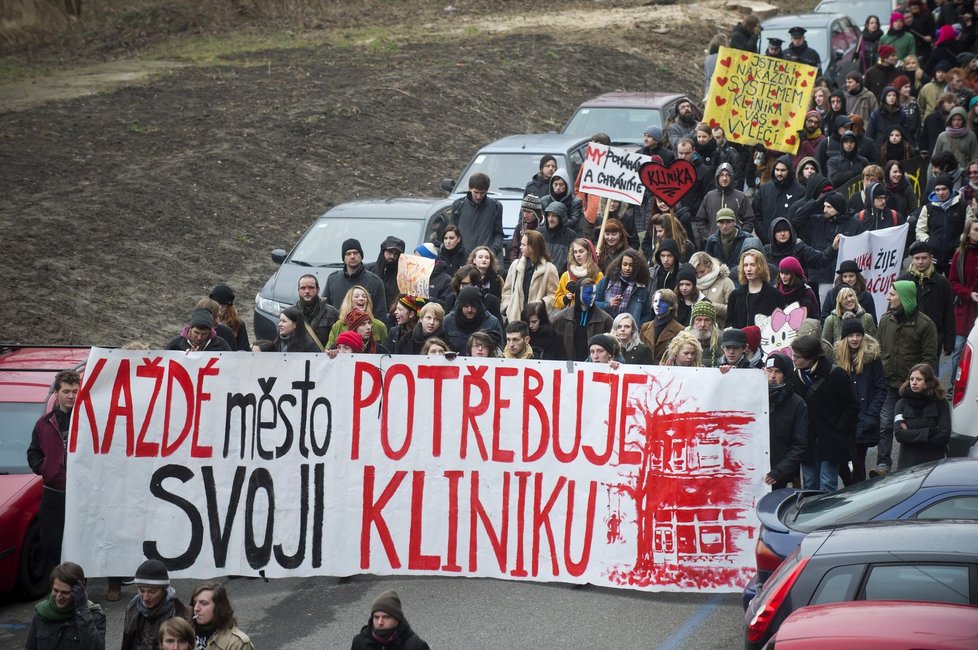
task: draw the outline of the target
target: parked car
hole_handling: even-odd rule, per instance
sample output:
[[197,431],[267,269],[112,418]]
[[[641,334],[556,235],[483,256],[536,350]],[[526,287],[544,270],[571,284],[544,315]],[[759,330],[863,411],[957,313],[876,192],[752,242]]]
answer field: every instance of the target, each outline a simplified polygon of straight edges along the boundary
[[806,37],[807,43],[819,54],[823,76],[832,88],[843,86],[844,76],[848,70],[847,63],[851,61],[860,36],[861,28],[857,28],[845,13],[808,13],[802,14],[783,15],[770,18],[761,23],[762,32],[759,41],[760,52],[764,52],[769,38],[776,37],[784,40],[786,49],[790,44],[789,29],[799,25],[807,30]]
[[317,219],[289,252],[277,248],[270,253],[273,261],[279,266],[255,297],[254,331],[256,338],[273,340],[277,334],[276,325],[282,310],[296,303],[298,280],[302,275],[311,274],[317,276],[321,288],[325,287],[325,278],[343,268],[342,242],[349,238],[359,239],[364,252],[364,264],[376,261],[383,239],[392,235],[405,241],[407,251],[412,252],[417,245],[426,241],[440,241],[440,234],[450,213],[451,203],[445,199],[425,198],[400,198],[394,199],[356,201],[335,206]]
[[656,92],[614,92],[601,95],[586,101],[579,106],[561,131],[562,134],[589,138],[595,134],[601,132],[608,134],[614,146],[633,149],[643,147],[643,133],[648,126],[659,126],[664,130],[669,122],[674,119],[677,105],[681,100],[689,100],[695,108],[696,103],[683,94]]
[[943,603],[904,601],[861,601],[809,606],[797,609],[782,622],[777,633],[764,645],[765,650],[822,650],[826,648],[857,648],[863,650],[972,650],[978,647],[978,607]]
[[973,522],[925,520],[873,522],[817,530],[808,535],[765,584],[746,611],[745,648],[760,649],[778,630],[783,621],[794,611],[804,606],[855,601],[900,600],[938,602],[973,606],[978,605],[978,546],[975,542],[977,525]]
[[889,20],[896,4],[893,0],[822,0],[814,9],[814,13],[842,13],[848,15],[856,26],[861,29],[865,24],[869,16],[874,15],[879,18],[881,29],[885,32],[889,27]]
[[480,172],[487,174],[491,180],[489,196],[501,201],[503,208],[503,224],[505,247],[511,241],[513,232],[520,219],[520,206],[526,185],[539,170],[540,158],[548,153],[556,158],[557,167],[566,170],[572,185],[583,162],[587,144],[593,133],[589,133],[585,136],[548,133],[513,135],[502,138],[480,149],[458,179],[443,179],[441,188],[450,193],[452,201],[468,193],[468,180],[474,174]]
[[970,448],[972,457],[978,457],[978,384],[978,368],[975,367],[978,362],[978,325],[969,334],[956,371],[954,389],[952,395],[951,417],[952,433],[949,443],[949,455],[956,456],[968,455]]
[[906,519],[963,519],[978,520],[978,460],[955,458],[929,463],[890,473],[885,476],[861,482],[832,493],[790,489],[776,490],[759,499],[755,510],[761,524],[755,547],[757,572],[744,589],[743,604],[746,609],[758,589],[811,532],[818,528],[852,523]]
[[82,370],[89,354],[89,347],[0,345],[0,593],[5,594],[12,592],[21,598],[37,599],[47,592],[50,566],[46,566],[41,547],[37,516],[43,488],[41,477],[33,473],[27,462],[27,452],[35,422],[54,407],[55,399],[53,384],[55,376],[59,371],[69,369]]

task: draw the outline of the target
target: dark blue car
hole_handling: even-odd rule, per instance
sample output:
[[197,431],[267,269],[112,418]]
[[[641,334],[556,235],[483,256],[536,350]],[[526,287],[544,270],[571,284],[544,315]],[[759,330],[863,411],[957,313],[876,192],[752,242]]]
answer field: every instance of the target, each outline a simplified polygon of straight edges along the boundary
[[856,484],[832,493],[827,493],[790,489],[777,490],[763,497],[756,506],[756,512],[761,524],[755,551],[757,572],[743,591],[743,605],[746,610],[759,587],[800,544],[807,534],[819,528],[854,523],[907,519],[978,519],[978,459],[954,458],[920,465]]

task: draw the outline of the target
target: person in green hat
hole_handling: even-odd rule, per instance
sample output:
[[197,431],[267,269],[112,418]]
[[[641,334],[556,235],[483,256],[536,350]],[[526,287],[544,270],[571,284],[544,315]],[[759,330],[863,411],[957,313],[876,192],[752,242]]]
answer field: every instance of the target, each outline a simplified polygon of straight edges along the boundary
[[899,280],[894,283],[887,293],[888,311],[880,318],[878,329],[884,371],[887,382],[887,391],[880,415],[881,436],[877,448],[877,467],[869,472],[870,478],[886,474],[892,467],[893,419],[895,406],[899,398],[899,389],[917,363],[926,363],[938,368],[939,348],[937,329],[932,319],[917,308],[917,284],[908,280]]

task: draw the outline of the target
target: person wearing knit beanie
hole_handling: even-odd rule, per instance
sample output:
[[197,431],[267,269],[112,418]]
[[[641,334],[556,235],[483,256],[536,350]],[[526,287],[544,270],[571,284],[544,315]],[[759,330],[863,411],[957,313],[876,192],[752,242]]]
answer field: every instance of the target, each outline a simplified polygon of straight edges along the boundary
[[347,315],[344,323],[348,331],[356,332],[358,328],[366,323],[372,323],[372,319],[368,313],[358,308],[353,308]]
[[434,244],[430,243],[422,243],[417,246],[414,251],[414,254],[425,258],[434,260],[438,258],[438,251]]
[[405,616],[399,595],[394,591],[386,591],[378,596],[371,605],[370,619],[353,640],[352,645],[353,650],[366,650],[374,648],[385,647],[409,650],[430,650],[429,645],[413,631]]
[[697,317],[709,317],[715,326],[717,317],[715,306],[708,300],[700,300],[692,307],[691,314],[691,324],[694,324]]
[[192,609],[180,601],[176,596],[175,590],[171,587],[167,569],[163,562],[155,559],[143,561],[134,573],[134,583],[140,592],[131,599],[126,608],[123,625],[122,648],[131,648],[144,647],[141,643],[143,639],[156,639],[160,625],[167,619],[174,616],[189,620],[193,613]]
[[588,342],[589,348],[589,361],[596,363],[608,363],[615,360],[617,353],[617,345],[614,339],[610,335],[604,334],[598,334],[591,337]]
[[760,348],[761,340],[761,331],[759,327],[755,325],[752,325],[741,328],[745,335],[748,352],[752,357],[757,353]]
[[804,282],[805,276],[804,271],[798,259],[792,256],[788,256],[781,260],[779,264],[779,271],[782,273],[790,273]]
[[835,214],[831,216],[833,217],[839,214],[843,214],[846,210],[847,202],[845,197],[840,192],[833,192],[824,198],[824,203],[822,205],[831,207],[835,212]]
[[336,349],[342,352],[358,353],[362,352],[363,346],[363,340],[361,336],[355,332],[349,330],[340,333],[336,340]]
[[843,317],[840,329],[840,335],[843,340],[850,335],[855,334],[865,335],[865,329],[860,318],[856,317],[852,312],[847,312]]
[[405,295],[398,298],[398,303],[415,314],[415,317],[427,301],[423,298],[409,295]]
[[353,237],[344,241],[342,245],[341,255],[345,257],[348,252],[355,251],[360,254],[361,261],[364,255],[362,247],[359,241]]

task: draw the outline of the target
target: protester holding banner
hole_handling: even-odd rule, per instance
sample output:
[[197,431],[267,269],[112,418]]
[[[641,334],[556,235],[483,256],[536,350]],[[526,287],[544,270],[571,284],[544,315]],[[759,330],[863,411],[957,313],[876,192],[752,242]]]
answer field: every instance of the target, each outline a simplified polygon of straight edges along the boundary
[[219,336],[215,328],[214,316],[207,308],[196,308],[192,312],[188,323],[182,328],[181,333],[169,341],[164,349],[190,352],[231,352],[231,346],[225,339]]
[[510,266],[503,288],[501,303],[504,319],[508,322],[518,321],[527,303],[534,301],[543,301],[551,308],[558,283],[559,273],[550,258],[542,233],[530,230],[523,234],[521,244],[521,257]]
[[615,317],[609,334],[617,341],[620,349],[620,354],[623,363],[628,364],[654,365],[655,363],[650,348],[641,340],[638,322],[627,312],[622,312]]
[[868,159],[860,155],[857,148],[858,139],[853,131],[845,131],[840,138],[841,150],[839,154],[829,158],[827,168],[829,180],[834,187],[840,187],[861,174],[863,169],[869,164]]
[[[640,241],[637,226],[637,216],[640,206],[634,205],[618,200],[605,198],[601,198],[599,204],[599,215],[604,215],[606,208],[605,204],[607,203],[607,212],[610,217],[617,219],[621,222],[625,231],[627,246],[635,249],[639,249]],[[600,218],[596,224],[596,229],[600,229]]]
[[696,337],[684,329],[672,339],[659,365],[665,366],[686,367],[703,367],[703,349]]
[[35,605],[33,618],[28,628],[25,646],[28,650],[55,650],[68,647],[84,650],[105,650],[106,617],[101,607],[88,599],[85,576],[82,567],[72,562],[66,562],[55,566],[50,576],[51,592],[46,598]]
[[835,262],[837,241],[833,241],[833,246],[823,251],[817,250],[807,244],[796,236],[794,228],[789,220],[784,217],[776,217],[770,228],[769,238],[771,242],[764,246],[763,250],[769,263],[779,267],[783,259],[790,257],[797,259],[804,270],[827,267]]
[[254,650],[248,635],[237,628],[234,610],[224,586],[213,583],[203,583],[194,589],[191,602],[193,607],[195,634],[197,641],[198,650]]
[[442,306],[437,303],[429,302],[421,307],[418,311],[418,320],[406,338],[400,336],[399,343],[394,353],[405,354],[419,354],[426,341],[432,338],[445,339],[443,324],[445,317],[445,312]]
[[[854,218],[848,209],[845,197],[836,191],[825,197],[821,218],[814,218],[811,224],[811,245],[819,251],[838,246],[837,242],[839,236],[854,236],[864,231],[863,224]],[[831,277],[831,270],[827,268],[813,268],[809,277],[811,286],[817,291],[818,286],[829,281]]]

